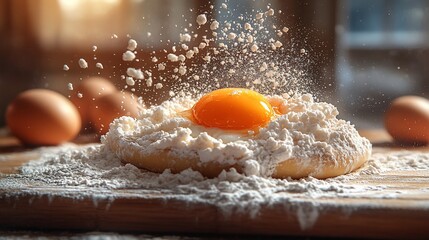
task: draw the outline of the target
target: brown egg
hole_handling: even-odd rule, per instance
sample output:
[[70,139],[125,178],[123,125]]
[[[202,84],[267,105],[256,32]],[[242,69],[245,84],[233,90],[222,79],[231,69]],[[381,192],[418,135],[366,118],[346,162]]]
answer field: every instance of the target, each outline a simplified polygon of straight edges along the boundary
[[105,134],[109,130],[109,126],[112,121],[116,118],[123,116],[127,116],[136,117],[138,114],[138,106],[137,97],[128,92],[120,92],[118,91],[113,93],[107,94],[97,99],[93,102],[93,106],[94,110],[90,112],[90,119],[94,126],[97,132],[101,134]]
[[79,114],[75,106],[64,96],[54,91],[43,89],[34,89],[20,93],[9,105],[6,114],[6,121],[8,126],[12,133],[24,143],[34,145],[56,145],[73,139],[78,133],[81,127],[81,122]]
[[88,124],[90,120],[89,113],[95,109],[91,108],[93,100],[94,101],[105,94],[109,94],[118,90],[116,88],[109,80],[101,77],[89,77],[91,78],[84,79],[73,91],[71,95],[70,99],[77,108],[81,117],[82,123],[84,126]]
[[424,98],[416,96],[405,96],[394,99],[385,114],[385,126],[390,135],[398,142],[413,144],[425,144],[429,143],[429,101]]

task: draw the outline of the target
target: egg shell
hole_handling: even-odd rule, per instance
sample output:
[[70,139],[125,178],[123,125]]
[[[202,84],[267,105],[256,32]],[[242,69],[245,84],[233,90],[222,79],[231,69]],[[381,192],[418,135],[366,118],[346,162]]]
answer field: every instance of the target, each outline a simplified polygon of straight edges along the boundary
[[[117,90],[113,83],[106,79],[101,77],[92,77],[85,79],[79,84],[77,86],[73,91],[70,97],[70,99],[73,103],[78,109],[83,125],[89,124],[90,120],[90,112],[94,110],[92,103],[94,101],[100,97],[117,91]],[[78,97],[80,93],[83,97]]]
[[9,105],[6,112],[6,118],[7,126],[13,134],[25,144],[36,145],[56,145],[70,140],[76,137],[81,127],[81,120],[77,109],[66,97],[54,91],[43,89],[33,89],[20,93]]
[[124,116],[138,117],[138,105],[137,97],[126,91],[121,92],[117,91],[103,96],[93,101],[92,109],[95,109],[90,112],[90,119],[97,132],[100,134],[105,134],[109,130],[109,126],[112,121],[116,118]]
[[395,141],[403,143],[416,144],[425,144],[429,143],[429,101],[423,97],[413,96],[403,96],[395,99],[385,113],[385,128]]

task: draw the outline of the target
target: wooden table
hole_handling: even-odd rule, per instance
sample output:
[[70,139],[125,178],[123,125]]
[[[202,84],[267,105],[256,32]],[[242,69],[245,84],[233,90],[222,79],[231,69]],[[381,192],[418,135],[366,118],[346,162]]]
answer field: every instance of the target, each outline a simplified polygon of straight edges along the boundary
[[[361,238],[429,238],[429,171],[396,171],[387,173],[362,176],[352,182],[358,186],[384,186],[386,191],[406,191],[410,194],[403,194],[398,198],[381,199],[376,196],[367,196],[348,198],[344,197],[308,199],[308,201],[329,209],[320,214],[314,225],[307,229],[302,229],[294,212],[275,207],[263,208],[258,217],[252,218],[246,214],[237,214],[231,217],[224,216],[216,206],[201,204],[186,205],[179,199],[165,200],[155,194],[149,195],[141,195],[138,189],[126,189],[114,190],[118,197],[115,201],[101,200],[96,205],[91,197],[79,199],[68,197],[49,198],[50,195],[64,189],[56,186],[34,187],[40,193],[35,196],[31,185],[19,189],[3,190],[0,183],[0,229],[106,231],[175,234],[186,233],[213,234],[226,234],[278,236],[356,237]],[[0,138],[0,172],[4,173],[3,178],[7,178],[8,174],[16,174],[19,166],[38,157],[38,153],[29,148],[23,148],[15,138],[3,134]],[[401,149],[392,143],[385,131],[361,131],[361,134],[371,139],[374,145],[374,152],[387,152]],[[69,187],[70,192],[87,191],[91,192],[90,188],[86,189]],[[95,140],[94,136],[77,139],[84,142]],[[419,151],[428,151],[428,147],[419,147]],[[344,209],[353,208],[354,210],[346,214]]]

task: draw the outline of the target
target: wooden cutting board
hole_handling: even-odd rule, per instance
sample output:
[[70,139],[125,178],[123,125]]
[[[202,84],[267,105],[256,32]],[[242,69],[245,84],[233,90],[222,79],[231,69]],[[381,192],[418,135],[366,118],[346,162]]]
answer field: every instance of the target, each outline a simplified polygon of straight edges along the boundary
[[[206,204],[189,204],[177,199],[166,200],[157,194],[147,194],[137,189],[126,189],[114,190],[115,200],[102,199],[94,202],[90,188],[68,187],[69,197],[49,197],[64,190],[64,187],[26,185],[18,189],[5,189],[0,186],[0,229],[8,229],[75,230],[162,233],[176,234],[181,233],[234,234],[246,235],[281,236],[301,236],[379,238],[419,238],[424,239],[429,237],[429,171],[405,171],[399,170],[394,172],[362,176],[352,182],[357,186],[384,186],[383,194],[401,191],[400,197],[382,198],[376,195],[365,194],[360,197],[348,198],[344,196],[337,196],[332,198],[300,199],[304,202],[323,209],[312,226],[305,228],[300,225],[296,211],[287,210],[284,206],[264,206],[257,217],[237,213],[231,216],[225,216],[218,207]],[[0,137],[0,173],[15,174],[19,166],[38,157],[37,151],[20,147],[16,139],[9,137]],[[381,131],[361,132],[375,143],[374,152],[387,152],[399,149],[390,143],[386,134]],[[90,196],[77,199],[72,195],[84,191],[88,192]],[[419,151],[429,151],[429,148],[418,148]]]

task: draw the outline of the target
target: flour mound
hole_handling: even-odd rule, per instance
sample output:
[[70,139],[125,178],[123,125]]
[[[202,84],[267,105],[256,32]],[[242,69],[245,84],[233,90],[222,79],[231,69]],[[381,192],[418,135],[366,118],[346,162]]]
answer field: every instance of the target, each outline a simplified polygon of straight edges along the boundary
[[[120,159],[130,152],[135,152],[142,158],[148,158],[166,150],[176,159],[197,159],[201,163],[216,162],[223,165],[231,165],[238,164],[246,176],[254,175],[268,177],[272,175],[279,163],[287,161],[292,158],[299,159],[303,168],[316,164],[315,170],[310,175],[320,174],[326,164],[345,166],[357,156],[369,155],[371,151],[371,145],[367,139],[361,137],[352,125],[348,122],[337,119],[338,111],[333,105],[322,102],[315,102],[310,94],[296,94],[292,96],[286,94],[282,96],[268,96],[269,101],[274,102],[283,114],[275,117],[267,126],[263,127],[256,133],[252,132],[232,131],[203,127],[180,114],[189,109],[195,104],[195,99],[188,97],[178,97],[147,109],[143,110],[139,118],[124,117],[117,119],[111,124],[109,132],[101,139],[107,147],[119,144],[115,151]],[[314,159],[321,160],[314,163]],[[347,172],[353,170],[348,168]]]

